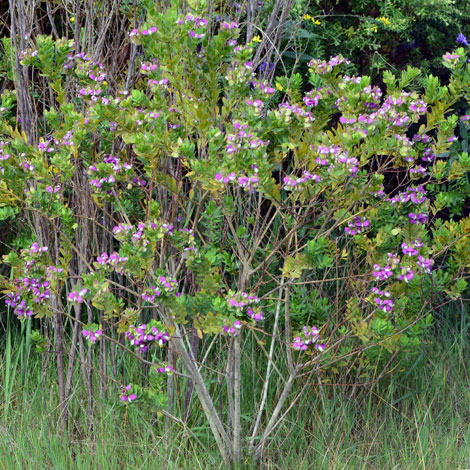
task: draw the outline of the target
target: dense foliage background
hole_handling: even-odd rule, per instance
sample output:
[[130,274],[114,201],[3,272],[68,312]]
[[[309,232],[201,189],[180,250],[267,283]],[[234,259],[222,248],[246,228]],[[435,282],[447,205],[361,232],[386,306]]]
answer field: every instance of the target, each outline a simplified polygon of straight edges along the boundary
[[[2,458],[8,468],[70,467],[101,468],[153,467],[162,460],[168,468],[243,466],[285,468],[317,465],[342,468],[441,467],[460,468],[468,459],[467,401],[455,397],[468,395],[465,355],[468,351],[467,281],[470,258],[468,111],[470,72],[466,34],[470,10],[465,1],[309,2],[291,0],[232,2],[87,1],[76,2],[12,0],[2,13],[0,182],[1,322]],[[114,448],[116,426],[125,451]],[[58,429],[71,445],[61,447]]]

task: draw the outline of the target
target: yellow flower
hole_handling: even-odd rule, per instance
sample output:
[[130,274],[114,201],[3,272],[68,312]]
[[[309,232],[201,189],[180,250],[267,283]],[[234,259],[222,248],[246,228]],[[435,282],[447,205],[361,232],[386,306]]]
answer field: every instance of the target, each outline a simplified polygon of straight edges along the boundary
[[279,91],[283,91],[283,87],[280,83],[276,83],[276,87]]
[[321,25],[321,21],[320,20],[316,20],[313,18],[312,17],[312,22],[317,25]]
[[252,42],[258,43],[262,41],[261,40],[260,36],[256,35],[258,36],[256,36],[252,38]]
[[377,32],[378,30],[376,25],[374,25],[369,29],[373,32]]
[[311,18],[311,16],[307,14],[305,15],[304,15],[303,19],[306,20],[310,20]]
[[70,22],[73,23],[75,22],[75,17],[72,16],[70,19]]
[[381,17],[377,19],[377,20],[381,22],[385,25],[390,25],[390,19],[387,17]]

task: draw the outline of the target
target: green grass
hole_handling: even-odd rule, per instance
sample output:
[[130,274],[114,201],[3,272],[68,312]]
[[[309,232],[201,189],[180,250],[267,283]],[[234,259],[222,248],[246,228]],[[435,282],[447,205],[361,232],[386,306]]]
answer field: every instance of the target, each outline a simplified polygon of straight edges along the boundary
[[[257,467],[247,459],[243,468],[281,469],[470,469],[470,380],[467,367],[470,350],[468,328],[463,326],[457,334],[454,330],[441,331],[423,352],[426,360],[406,374],[395,377],[351,399],[351,388],[343,387],[314,387],[304,394],[281,427],[274,434]],[[4,346],[10,341],[9,347],[2,352],[0,395],[0,469],[157,469],[196,469],[223,468],[196,399],[193,400],[188,426],[206,448],[201,447],[184,429],[173,423],[165,434],[164,418],[159,417],[149,408],[137,405],[124,409],[116,404],[118,390],[111,390],[106,401],[95,400],[95,417],[91,423],[87,414],[87,401],[84,389],[80,386],[73,390],[70,405],[69,431],[63,435],[59,429],[58,391],[51,362],[43,384],[40,357],[33,353],[27,358],[23,334],[6,335]],[[251,383],[243,390],[245,425],[250,423],[253,391]],[[28,364],[25,374],[20,368]]]

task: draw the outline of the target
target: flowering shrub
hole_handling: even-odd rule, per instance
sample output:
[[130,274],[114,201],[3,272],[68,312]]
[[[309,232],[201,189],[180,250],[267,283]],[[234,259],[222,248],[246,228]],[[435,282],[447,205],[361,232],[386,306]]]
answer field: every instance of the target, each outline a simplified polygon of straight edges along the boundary
[[[251,63],[257,42],[242,44],[238,25],[196,12],[182,16],[175,8],[160,13],[152,3],[143,26],[129,34],[132,41],[141,46],[139,75],[134,88],[115,92],[106,82],[104,66],[75,51],[73,42],[42,37],[23,57],[23,65],[34,67],[52,83],[57,104],[44,111],[43,139],[33,143],[5,121],[2,125],[2,176],[0,202],[12,219],[18,212],[30,222],[31,247],[5,256],[13,277],[2,278],[7,304],[21,318],[65,315],[84,326],[82,334],[90,343],[112,341],[151,364],[147,388],[128,383],[121,391],[121,402],[148,401],[162,408],[167,405],[166,383],[183,375],[192,381],[220,451],[227,461],[241,461],[241,344],[250,337],[271,343],[265,361],[252,360],[269,389],[271,368],[275,361],[282,363],[283,387],[263,429],[256,418],[249,445],[257,458],[275,427],[298,374],[343,366],[350,371],[389,366],[394,358],[405,362],[416,354],[435,307],[464,292],[470,256],[469,217],[456,221],[442,218],[439,188],[465,178],[470,162],[464,153],[451,160],[441,157],[453,146],[458,119],[451,106],[468,95],[470,68],[463,48],[442,59],[453,75],[447,87],[430,75],[419,93],[413,83],[420,70],[410,68],[399,77],[384,74],[385,89],[374,86],[368,76],[349,76],[343,71],[349,60],[341,56],[309,62],[311,89],[303,96],[280,102],[272,87],[258,76]],[[216,364],[228,378],[232,432],[228,434],[194,344],[219,334],[221,351],[229,350],[226,365]],[[290,306],[300,302],[301,288],[315,286],[314,311],[296,314]],[[259,417],[269,410],[261,399],[257,412]],[[213,347],[204,342],[204,363]],[[89,325],[80,320],[86,308]],[[127,342],[114,339],[122,333]]]

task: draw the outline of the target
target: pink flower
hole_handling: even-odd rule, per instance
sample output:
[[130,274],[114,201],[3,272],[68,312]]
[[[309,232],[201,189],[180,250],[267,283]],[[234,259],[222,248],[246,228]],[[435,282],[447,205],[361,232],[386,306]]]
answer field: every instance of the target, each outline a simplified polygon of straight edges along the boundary
[[80,303],[84,301],[84,297],[88,291],[85,287],[84,289],[83,289],[79,291],[73,291],[69,293],[68,298],[69,301],[76,302]]

